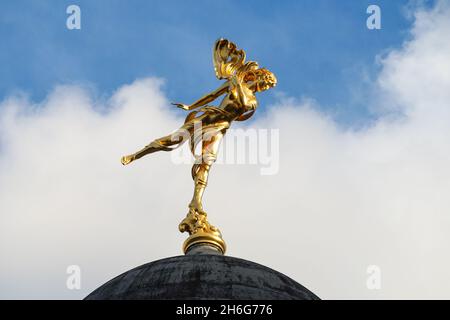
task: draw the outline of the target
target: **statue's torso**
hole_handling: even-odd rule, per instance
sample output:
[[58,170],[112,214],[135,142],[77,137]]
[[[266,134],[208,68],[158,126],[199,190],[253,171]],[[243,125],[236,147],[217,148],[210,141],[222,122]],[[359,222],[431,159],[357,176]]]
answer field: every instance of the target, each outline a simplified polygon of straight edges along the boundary
[[255,96],[252,90],[248,88],[245,84],[242,84],[242,88],[245,95],[247,99],[247,104],[243,105],[239,100],[237,90],[234,88],[229,91],[224,98],[221,103],[219,107],[223,109],[234,116],[232,118],[236,118],[248,111],[249,111],[257,107],[257,101]]

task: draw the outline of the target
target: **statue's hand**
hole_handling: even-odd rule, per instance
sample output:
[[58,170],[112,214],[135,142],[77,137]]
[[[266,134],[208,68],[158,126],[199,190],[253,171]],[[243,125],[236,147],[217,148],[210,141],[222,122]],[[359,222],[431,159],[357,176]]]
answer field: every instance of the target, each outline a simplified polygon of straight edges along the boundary
[[189,110],[189,106],[185,104],[179,103],[173,103],[171,104],[177,106],[177,107],[182,109],[185,110]]

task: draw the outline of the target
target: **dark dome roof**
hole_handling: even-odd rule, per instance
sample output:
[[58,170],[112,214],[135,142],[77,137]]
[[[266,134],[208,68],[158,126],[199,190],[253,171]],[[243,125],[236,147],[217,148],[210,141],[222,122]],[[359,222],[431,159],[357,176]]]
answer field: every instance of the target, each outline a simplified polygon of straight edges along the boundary
[[241,300],[268,299],[288,300],[293,299],[303,300],[320,299],[303,286],[286,276],[265,266],[245,260],[228,256],[209,254],[198,254],[173,257],[160,260],[145,264],[124,273],[109,281],[91,293],[85,299],[92,300],[115,299],[233,299]]

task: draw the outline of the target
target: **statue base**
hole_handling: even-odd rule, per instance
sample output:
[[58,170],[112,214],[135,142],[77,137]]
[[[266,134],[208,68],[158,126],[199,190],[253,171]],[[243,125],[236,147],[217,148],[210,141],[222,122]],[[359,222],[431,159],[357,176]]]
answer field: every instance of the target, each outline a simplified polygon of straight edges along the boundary
[[211,225],[207,220],[207,216],[205,212],[200,212],[191,207],[185,219],[179,224],[179,228],[180,232],[188,232],[190,236],[184,241],[183,247],[183,251],[186,255],[191,247],[196,246],[200,244],[206,244],[212,246],[216,248],[224,255],[226,251],[226,246],[225,242],[222,237],[221,233],[219,229]]

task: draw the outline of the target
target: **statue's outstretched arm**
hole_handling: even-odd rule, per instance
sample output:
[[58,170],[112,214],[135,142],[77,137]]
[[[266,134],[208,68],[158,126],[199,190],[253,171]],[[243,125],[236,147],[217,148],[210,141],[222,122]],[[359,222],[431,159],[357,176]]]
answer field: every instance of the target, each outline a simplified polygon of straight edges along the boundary
[[189,105],[185,105],[180,103],[172,103],[175,105],[185,110],[192,110],[198,108],[207,104],[213,101],[225,93],[229,90],[229,81],[226,81],[224,84],[214,91],[204,96],[196,101],[193,104]]

